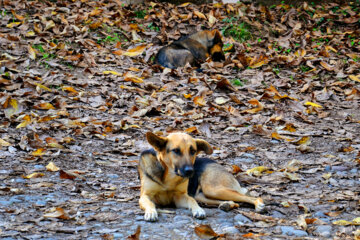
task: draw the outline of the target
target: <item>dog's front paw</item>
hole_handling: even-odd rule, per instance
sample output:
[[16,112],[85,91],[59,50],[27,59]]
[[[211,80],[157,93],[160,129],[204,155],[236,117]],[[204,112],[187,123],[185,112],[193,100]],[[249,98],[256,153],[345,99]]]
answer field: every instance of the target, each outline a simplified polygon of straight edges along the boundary
[[203,209],[199,207],[199,208],[196,209],[192,211],[193,217],[194,217],[198,219],[204,219],[206,216],[206,214],[204,210]]
[[258,212],[262,212],[264,210],[265,206],[265,205],[262,199],[261,198],[257,198],[255,202],[255,211]]
[[148,221],[153,222],[158,220],[158,214],[156,210],[157,209],[152,209],[154,210],[149,210],[145,211],[144,218],[145,221]]
[[227,212],[235,208],[238,208],[239,206],[238,204],[232,201],[224,201],[226,202],[222,202],[219,206],[220,209],[226,212]]

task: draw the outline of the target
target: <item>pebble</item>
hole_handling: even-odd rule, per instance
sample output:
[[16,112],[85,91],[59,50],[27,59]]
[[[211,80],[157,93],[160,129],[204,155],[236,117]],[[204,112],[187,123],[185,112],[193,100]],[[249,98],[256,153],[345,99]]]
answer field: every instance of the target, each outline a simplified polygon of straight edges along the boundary
[[236,214],[238,215],[234,216],[234,223],[238,225],[243,225],[248,223],[252,223],[252,221],[246,217],[241,214]]
[[251,158],[239,157],[238,157],[234,159],[233,162],[235,165],[241,165],[243,163],[251,163],[255,160]]
[[356,168],[354,168],[349,171],[352,173],[357,173],[358,169]]
[[239,231],[236,227],[230,226],[232,227],[228,227],[222,228],[222,229],[221,233],[228,234],[235,234],[239,233]]
[[314,213],[313,216],[319,218],[326,218],[327,217],[322,211],[318,211]]
[[328,238],[332,236],[331,235],[332,227],[329,225],[319,225],[321,226],[317,226],[316,231],[315,229],[314,233],[319,236]]
[[278,211],[273,211],[271,215],[272,217],[277,218],[285,218],[286,216]]
[[280,228],[282,232],[282,234],[284,234],[290,236],[294,236],[301,237],[308,236],[308,233],[302,230],[293,229],[295,228],[291,226],[281,226]]

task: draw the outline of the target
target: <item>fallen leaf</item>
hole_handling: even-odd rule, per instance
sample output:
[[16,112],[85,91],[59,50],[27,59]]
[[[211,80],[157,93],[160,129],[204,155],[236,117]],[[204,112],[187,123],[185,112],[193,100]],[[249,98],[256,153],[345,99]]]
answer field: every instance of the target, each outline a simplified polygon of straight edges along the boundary
[[246,172],[248,175],[261,176],[264,171],[268,170],[268,168],[264,166],[257,166],[259,167],[255,167],[246,171]]
[[148,45],[140,45],[134,48],[130,49],[129,49],[121,55],[129,56],[132,57],[140,55],[143,53],[147,46]]
[[66,220],[70,219],[68,215],[63,208],[58,207],[51,210],[53,211],[49,213],[43,215],[43,217],[48,218],[57,218],[61,219]]
[[137,228],[135,233],[127,237],[127,240],[140,240],[141,227],[140,224]]
[[5,147],[3,146],[7,147],[5,146],[10,146],[12,145],[8,142],[0,138],[0,146]]
[[200,238],[203,239],[212,239],[219,236],[216,232],[214,232],[210,225],[207,225],[201,224],[197,226],[196,226],[194,230],[196,235]]
[[54,171],[58,171],[61,169],[57,167],[53,162],[49,162],[49,163],[46,167],[47,170],[49,171],[56,172]]
[[339,225],[343,226],[352,225],[353,223],[349,221],[343,220],[339,220],[331,222],[335,225]]
[[45,154],[45,149],[43,148],[38,148],[38,149],[32,152],[31,155],[36,156],[41,156]]
[[42,177],[46,174],[43,173],[36,172],[32,173],[26,176],[24,176],[22,177],[26,179],[37,178]]

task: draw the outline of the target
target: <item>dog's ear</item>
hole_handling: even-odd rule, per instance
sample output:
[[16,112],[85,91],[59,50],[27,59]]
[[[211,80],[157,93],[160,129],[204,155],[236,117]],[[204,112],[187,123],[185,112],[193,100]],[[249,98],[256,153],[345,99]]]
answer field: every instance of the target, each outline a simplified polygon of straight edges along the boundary
[[221,43],[222,43],[222,37],[220,32],[216,29],[215,29],[213,30],[212,31],[213,36],[214,34],[213,42],[214,44]]
[[212,148],[209,143],[204,140],[200,139],[196,139],[197,150],[198,152],[203,151],[207,154],[212,154],[213,152]]
[[158,136],[151,132],[147,132],[146,135],[147,140],[151,146],[153,146],[155,150],[160,151],[161,151],[166,147],[167,139],[168,138]]

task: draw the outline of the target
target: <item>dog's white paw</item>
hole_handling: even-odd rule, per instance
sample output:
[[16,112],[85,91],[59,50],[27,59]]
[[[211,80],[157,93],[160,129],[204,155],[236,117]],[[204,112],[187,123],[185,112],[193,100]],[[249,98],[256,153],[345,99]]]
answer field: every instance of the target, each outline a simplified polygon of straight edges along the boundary
[[204,219],[206,217],[206,213],[203,209],[199,207],[200,208],[195,209],[192,211],[193,217],[197,218],[198,219]]
[[156,210],[157,209],[152,209],[154,210],[149,210],[145,211],[144,218],[145,221],[149,221],[153,222],[158,220],[158,214]]
[[255,202],[255,211],[258,212],[262,212],[264,210],[265,206],[265,205],[262,199],[261,198],[257,198],[257,200]]

